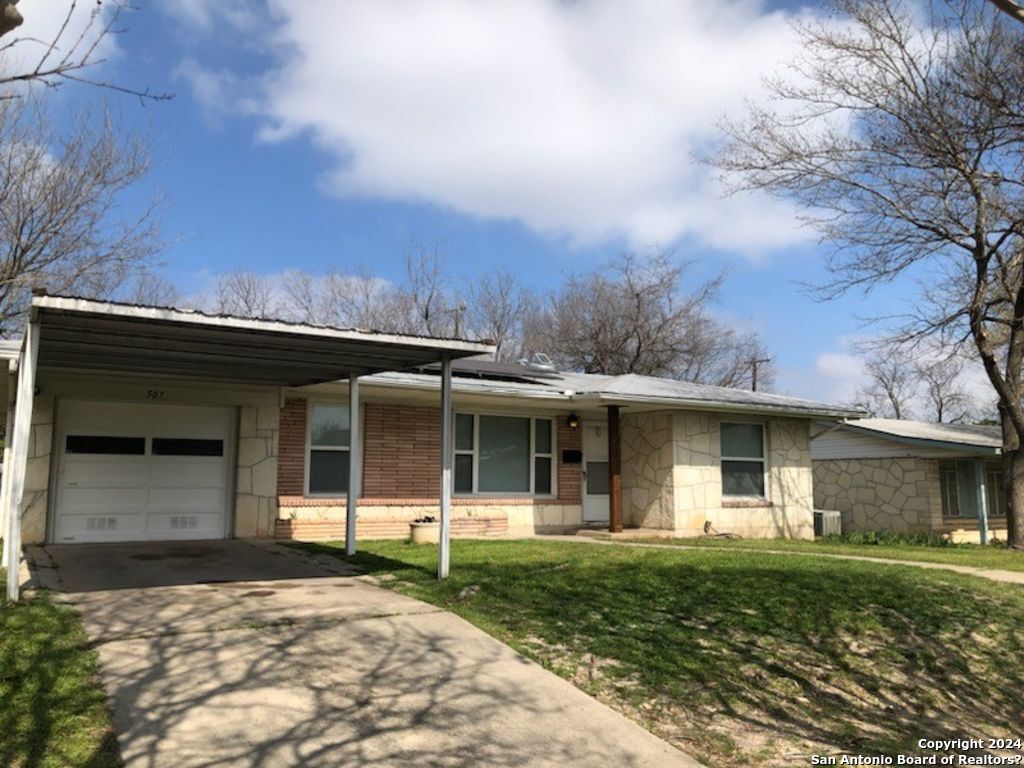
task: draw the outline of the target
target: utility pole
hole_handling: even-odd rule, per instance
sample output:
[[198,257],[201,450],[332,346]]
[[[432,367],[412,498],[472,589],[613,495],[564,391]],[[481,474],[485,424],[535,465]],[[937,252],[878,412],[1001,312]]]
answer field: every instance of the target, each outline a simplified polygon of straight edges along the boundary
[[755,358],[757,357],[751,359],[752,386],[752,391],[757,392],[758,372],[758,368],[759,364],[767,363],[772,360],[769,358]]
[[462,339],[462,321],[463,315],[467,308],[465,304],[461,304],[446,311],[454,315],[454,337],[458,339]]

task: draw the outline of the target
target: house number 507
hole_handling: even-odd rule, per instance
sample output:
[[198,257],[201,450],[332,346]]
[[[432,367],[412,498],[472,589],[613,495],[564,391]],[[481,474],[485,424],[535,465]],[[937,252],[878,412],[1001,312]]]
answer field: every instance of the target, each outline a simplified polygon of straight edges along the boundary
[[147,392],[147,398],[152,400],[156,400],[163,399],[165,392],[162,390],[149,389]]

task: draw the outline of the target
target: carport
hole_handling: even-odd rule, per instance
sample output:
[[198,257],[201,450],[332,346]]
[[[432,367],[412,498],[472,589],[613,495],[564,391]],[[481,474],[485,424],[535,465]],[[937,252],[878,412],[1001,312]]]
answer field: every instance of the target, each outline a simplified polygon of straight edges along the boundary
[[359,440],[359,378],[368,374],[406,369],[441,362],[442,431],[440,506],[441,536],[437,576],[445,579],[449,570],[452,440],[451,360],[494,352],[490,343],[393,334],[217,315],[179,309],[142,306],[41,294],[32,297],[26,330],[16,362],[14,397],[8,399],[8,416],[0,506],[6,513],[3,560],[8,567],[7,596],[16,601],[19,593],[18,565],[21,551],[21,514],[37,371],[125,374],[198,382],[293,387],[348,379],[351,439],[346,528],[347,554],[355,553],[356,501],[360,495],[361,455]]

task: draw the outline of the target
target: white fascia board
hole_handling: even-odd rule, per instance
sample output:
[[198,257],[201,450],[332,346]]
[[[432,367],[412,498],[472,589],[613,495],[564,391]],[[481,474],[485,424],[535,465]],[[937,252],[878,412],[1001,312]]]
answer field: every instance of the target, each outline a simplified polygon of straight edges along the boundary
[[204,314],[200,312],[165,308],[135,306],[84,299],[49,296],[37,296],[32,299],[33,310],[45,309],[106,315],[114,317],[170,322],[237,330],[245,330],[317,337],[336,340],[348,340],[377,343],[390,346],[414,347],[459,353],[467,356],[494,353],[494,345],[484,342],[434,338],[358,330],[349,330],[279,321]]
[[593,394],[573,396],[572,400],[582,402],[596,402],[607,405],[659,405],[673,408],[711,412],[721,412],[778,415],[809,419],[824,418],[840,420],[850,417],[860,412],[837,409],[804,409],[768,404],[761,405],[687,399],[618,395],[608,395],[597,393]]

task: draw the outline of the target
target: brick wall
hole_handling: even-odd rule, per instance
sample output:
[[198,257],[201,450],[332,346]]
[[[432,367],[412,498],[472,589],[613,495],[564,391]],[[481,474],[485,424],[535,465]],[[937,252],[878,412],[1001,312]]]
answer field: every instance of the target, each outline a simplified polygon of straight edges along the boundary
[[562,452],[568,450],[582,451],[582,428],[571,429],[568,425],[567,416],[557,416],[557,472],[558,494],[559,500],[565,503],[581,503],[581,464],[566,464],[562,462]]
[[[364,436],[362,497],[368,499],[437,499],[440,478],[440,416],[438,408],[366,403],[364,407]],[[282,410],[278,472],[278,492],[281,497],[301,497],[304,492],[304,481],[307,405],[305,399],[287,399]],[[581,429],[569,429],[566,416],[558,416],[557,421],[557,462],[558,503],[580,503],[581,465],[562,463],[562,451],[582,449]]]
[[420,497],[437,497],[440,480],[440,415],[437,407],[415,407],[366,403],[364,407],[365,420],[364,425],[363,478],[362,495],[367,498]]
[[287,399],[280,413],[280,423],[278,469],[278,494],[282,496],[302,496],[304,491],[305,451],[307,408],[307,400],[297,398]]

